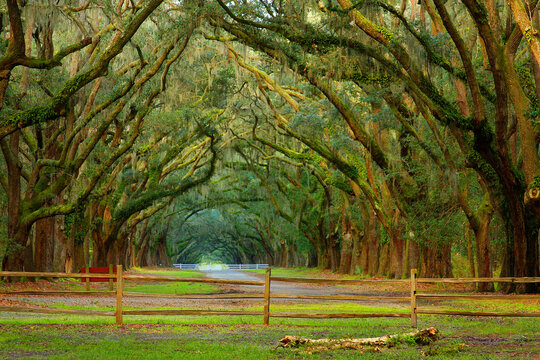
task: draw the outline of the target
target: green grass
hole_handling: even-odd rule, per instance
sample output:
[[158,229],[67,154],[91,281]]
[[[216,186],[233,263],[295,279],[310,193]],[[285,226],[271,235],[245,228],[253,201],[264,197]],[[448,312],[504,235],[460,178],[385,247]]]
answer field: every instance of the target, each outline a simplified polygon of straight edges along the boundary
[[128,273],[136,275],[141,274],[145,274],[165,276],[170,276],[183,277],[194,278],[204,276],[201,272],[193,270],[182,270],[167,268],[163,269],[149,268],[142,268],[134,267],[130,269]]
[[[145,282],[141,282],[134,285],[128,281],[123,291],[134,292],[169,294],[190,294],[213,293],[218,291],[218,289],[215,285],[203,283],[169,282],[163,283]],[[186,270],[159,269],[135,268],[131,268],[129,274],[139,274],[139,273],[163,276],[169,276],[183,278],[196,278],[204,275],[198,271]]]
[[458,300],[441,302],[437,307],[438,309],[451,310],[476,311],[495,312],[540,312],[540,301],[526,300],[517,299],[519,300],[508,301],[496,300]]
[[[302,267],[290,268],[272,267],[271,272],[272,276],[295,277],[318,278],[348,279],[360,279],[365,278],[365,276],[359,275],[350,275],[333,273],[328,270],[322,270],[319,268],[314,268]],[[254,270],[244,270],[247,271],[263,274],[266,272],[266,269],[258,269]]]
[[293,304],[271,304],[271,311],[280,312],[316,313],[407,313],[411,312],[407,308],[401,309],[396,309],[395,307],[368,305],[356,303],[342,302],[338,303],[332,303],[331,305],[318,303],[311,304],[307,303]]
[[[306,274],[312,273],[316,271],[316,269],[312,268],[299,267],[295,268],[285,268],[275,267],[277,268],[272,267],[271,270],[273,276],[298,276],[307,277]],[[254,269],[250,270],[241,270],[246,271],[258,273],[262,274],[266,273],[266,269]]]
[[184,282],[176,283],[145,283],[133,285],[128,285],[124,287],[124,291],[129,292],[155,293],[164,294],[192,294],[213,293],[218,291],[217,287],[211,284],[201,283],[190,283]]
[[[320,304],[282,304],[271,304],[271,313],[283,313],[287,312],[302,313],[391,313],[397,313],[408,314],[409,310],[406,308],[397,309],[394,307],[385,307],[370,305],[366,305],[355,303],[337,303],[330,306],[325,305],[323,310]],[[99,302],[91,306],[73,305],[68,305],[61,303],[49,304],[48,306],[61,309],[92,310],[109,311],[114,311],[116,306],[104,306]],[[142,309],[149,310],[167,310],[171,309],[182,310],[193,310],[193,307],[186,306],[164,307],[154,307],[144,306]],[[232,309],[240,311],[263,311],[263,304],[252,305],[248,305],[240,307],[236,306]],[[127,306],[123,306],[123,310],[141,309],[141,307]],[[223,306],[219,309],[211,309],[216,310],[230,309],[230,306]]]
[[[97,318],[78,316],[57,316],[57,320],[61,325],[37,325],[36,321],[44,318],[31,314],[25,314],[26,320],[13,321],[9,324],[0,325],[0,358],[94,359],[98,358],[119,359],[303,359],[422,359],[421,353],[425,353],[434,359],[503,359],[510,358],[533,359],[540,354],[538,333],[540,329],[536,319],[475,319],[459,317],[423,316],[419,319],[419,327],[435,326],[441,330],[443,339],[430,346],[423,347],[401,343],[392,349],[384,349],[380,352],[343,350],[309,354],[288,349],[275,349],[278,340],[286,335],[296,335],[314,338],[374,337],[392,333],[404,333],[410,331],[408,319],[277,319],[271,318],[271,327],[261,326],[262,316],[199,316],[172,317],[159,316],[145,317],[133,316],[124,318],[130,324],[120,329],[113,325],[114,318]],[[135,325],[141,322],[155,324],[167,323],[170,325]],[[73,320],[83,325],[70,325]]]
[[[406,318],[326,319],[306,319],[270,318],[271,327],[261,326],[263,316],[124,316],[125,327],[118,328],[114,324],[114,317],[97,317],[73,315],[10,314],[4,313],[0,315],[0,352],[0,358],[92,359],[97,358],[118,359],[300,359],[417,359],[423,359],[422,353],[433,359],[504,359],[509,358],[528,359],[537,358],[540,353],[540,324],[536,318],[483,318],[429,315],[419,315],[418,327],[435,326],[442,332],[442,339],[431,346],[422,347],[404,343],[380,352],[343,350],[310,354],[289,349],[275,349],[278,340],[286,335],[296,335],[314,338],[332,338],[371,337],[410,331],[410,320]],[[349,302],[334,302],[331,307],[324,303],[305,304],[275,303],[270,306],[274,312],[407,312],[406,309]],[[243,307],[243,310],[262,310],[260,304]],[[114,308],[101,306],[93,309],[112,310]],[[510,307],[513,302],[501,302]]]
[[190,270],[184,270],[162,269],[153,269],[133,267],[129,271],[130,274],[136,274],[140,273],[147,274],[167,276],[183,277],[194,278],[204,276],[201,272]]
[[[441,332],[443,338],[432,345],[423,347],[404,343],[379,352],[342,350],[310,354],[296,350],[275,348],[279,339],[286,335],[296,335],[315,338],[373,337],[410,331],[410,320],[405,318],[316,319],[270,318],[270,327],[262,326],[262,316],[124,316],[125,327],[114,326],[115,317],[18,313],[0,313],[0,359],[94,359],[98,358],[115,359],[345,359],[424,359],[423,354],[432,359],[531,359],[540,358],[540,323],[537,318],[487,318],[433,315],[418,315],[418,327],[436,326]],[[319,313],[324,312],[375,312],[408,313],[407,303],[337,302],[296,303],[285,301],[271,303],[271,312]],[[537,301],[445,301],[432,304],[428,300],[419,302],[420,307],[432,307],[458,310],[507,311],[526,311],[537,312],[540,306]],[[126,291],[193,293],[196,285],[214,286],[205,284],[173,283],[138,283],[131,286],[128,281]],[[114,310],[99,301],[89,306],[68,306],[62,303],[51,304],[56,308]],[[194,277],[197,272],[169,270],[144,270],[138,272],[166,275],[179,272],[173,276]],[[276,276],[314,276],[305,270],[278,269]],[[234,309],[263,311],[261,302],[250,302],[234,305]],[[165,307],[145,307],[145,309],[169,309]],[[202,292],[209,292],[213,289],[198,288]],[[125,310],[136,309],[131,306],[124,306]],[[221,309],[230,308],[227,302]]]
[[[294,268],[290,268],[272,267],[271,272],[272,276],[297,277],[324,277],[328,275],[328,272],[324,272],[317,268],[298,267]],[[266,269],[255,269],[253,270],[241,270],[244,271],[248,271],[263,274],[266,272]],[[359,278],[359,276],[339,275],[339,278],[347,279],[350,278]]]

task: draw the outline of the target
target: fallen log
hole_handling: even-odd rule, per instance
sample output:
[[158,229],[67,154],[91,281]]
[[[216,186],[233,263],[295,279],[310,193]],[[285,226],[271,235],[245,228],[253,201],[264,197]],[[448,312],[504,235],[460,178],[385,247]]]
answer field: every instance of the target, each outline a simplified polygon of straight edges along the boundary
[[362,350],[366,347],[374,347],[374,350],[379,350],[379,347],[384,346],[391,347],[399,343],[406,342],[421,345],[427,345],[438,339],[438,329],[431,327],[409,333],[388,335],[372,338],[327,339],[312,339],[301,337],[288,335],[281,339],[278,347],[291,348],[297,348],[301,346],[305,346],[311,350],[318,351],[341,349],[357,349]]

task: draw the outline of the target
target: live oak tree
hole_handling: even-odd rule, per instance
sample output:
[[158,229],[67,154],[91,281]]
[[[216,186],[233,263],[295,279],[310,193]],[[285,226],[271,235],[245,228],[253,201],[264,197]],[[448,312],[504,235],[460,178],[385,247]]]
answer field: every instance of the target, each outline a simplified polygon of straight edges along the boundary
[[[107,189],[103,182],[108,172],[114,170],[108,180],[110,184],[122,163],[126,161],[124,157],[138,138],[145,118],[151,110],[158,95],[166,89],[166,73],[184,51],[195,24],[197,13],[170,23],[167,27],[183,26],[184,36],[179,35],[160,42],[145,55],[144,49],[133,43],[133,35],[160,2],[152,2],[141,8],[133,8],[126,2],[120,2],[115,9],[89,6],[89,2],[79,9],[61,8],[56,10],[68,12],[74,24],[66,24],[57,31],[63,34],[76,26],[81,33],[98,32],[92,51],[71,59],[71,72],[60,90],[64,100],[58,112],[40,120],[42,125],[35,126],[35,135],[24,129],[11,134],[9,142],[2,138],[2,148],[9,175],[1,181],[8,194],[8,236],[11,242],[8,246],[8,255],[4,262],[5,267],[16,269],[31,269],[34,263],[41,270],[50,269],[55,245],[50,243],[54,237],[54,216],[79,213],[79,218],[90,198],[102,196]],[[30,122],[36,120],[33,114],[36,110],[58,106],[59,95],[50,90],[59,84],[37,78],[40,89],[52,100],[46,105],[35,105],[28,110],[16,108],[23,105],[10,100],[3,108],[5,119],[19,115],[18,129],[31,124],[20,120],[27,115]],[[27,38],[35,37],[40,56],[48,56],[42,48],[53,47],[53,28],[49,26],[41,39],[41,25],[34,25],[31,10],[27,10]],[[105,50],[97,46],[102,34],[113,30],[107,22],[112,15],[125,17],[125,28],[117,33]],[[66,255],[65,248],[73,248],[75,239],[71,237],[69,246],[60,242],[67,269],[73,269],[73,252]],[[109,64],[131,39],[134,50],[122,54],[122,61],[110,69]],[[87,91],[87,98],[74,98],[68,101],[78,90],[93,79],[97,79]],[[15,28],[22,18],[17,18],[18,3],[12,3],[8,9],[13,18],[9,24]],[[25,253],[32,255],[32,247],[27,246],[27,238],[34,223],[35,229],[34,262]],[[80,11],[88,11],[79,19],[72,16]],[[11,30],[10,44],[19,40],[12,35],[17,30]],[[19,151],[25,152],[26,159],[21,161]],[[10,47],[8,46],[5,59],[10,59]],[[82,229],[68,230],[69,234],[75,234]],[[46,23],[51,24],[56,19],[50,18]],[[50,17],[60,16],[51,11]],[[11,130],[7,124],[5,129],[8,134]],[[50,122],[57,119],[61,122],[54,124]],[[65,266],[60,263],[56,266],[61,269]],[[24,143],[19,142],[21,132]],[[79,78],[76,87],[72,82]],[[11,64],[19,65],[20,59]],[[139,205],[137,212],[145,208]],[[145,31],[154,31],[150,26]],[[57,236],[62,237],[62,228]],[[180,185],[176,191],[184,189]],[[62,65],[57,61],[54,66]]]
[[[8,255],[3,266],[14,270],[51,262],[46,259],[60,259],[66,269],[79,267],[92,247],[94,263],[164,264],[167,251],[178,260],[219,259],[267,262],[284,266],[317,265],[337,272],[406,277],[411,268],[420,268],[420,275],[451,276],[465,271],[452,266],[457,250],[468,258],[468,273],[486,277],[499,270],[502,276],[538,276],[538,241],[540,221],[539,99],[540,89],[538,6],[537,0],[391,1],[262,1],[141,1],[89,2],[48,3],[8,1],[3,9],[2,30],[0,141],[4,171],[0,179],[6,194],[0,203],[7,218]],[[52,231],[56,234],[54,244],[47,242]]]
[[[101,37],[114,29],[100,21],[81,23],[80,19],[89,16],[99,17],[89,3],[79,8],[61,4],[49,8],[44,12],[39,9],[40,3],[23,3],[24,8],[20,8],[17,1],[8,1],[7,6],[9,29],[6,50],[2,58],[2,71],[3,75],[0,94],[2,107],[1,136],[2,150],[7,168],[7,176],[2,178],[2,184],[8,195],[8,236],[11,241],[9,258],[4,261],[6,267],[22,269],[29,230],[33,223],[51,215],[64,213],[78,204],[64,204],[47,208],[52,198],[59,195],[68,185],[70,177],[78,172],[92,148],[91,141],[76,159],[73,150],[79,147],[81,125],[74,125],[76,116],[86,117],[85,121],[89,121],[115,101],[115,96],[111,96],[101,107],[92,113],[88,112],[95,95],[95,90],[90,94],[87,104],[81,104],[77,107],[69,100],[86,85],[105,74],[110,63],[121,51],[144,21],[161,2],[152,2],[136,15],[126,8],[118,8],[118,14],[123,15],[127,32],[117,31],[114,38],[102,44]],[[29,69],[49,69],[56,77],[56,84],[42,74],[33,84],[29,84],[30,76]],[[58,39],[57,32],[69,33],[73,35],[61,39],[69,45],[54,53],[54,49]],[[30,164],[30,169],[24,169],[20,158],[25,151]],[[63,67],[61,60],[70,55],[71,64],[62,72],[57,69]],[[9,81],[15,76],[21,76],[20,91]],[[56,24],[57,19],[64,15],[71,16],[72,22]],[[59,177],[52,176],[55,167],[63,167],[67,170]],[[35,127],[35,135],[24,128],[33,124],[40,124]],[[38,240],[38,254],[48,255],[52,250],[40,249]],[[37,93],[30,90],[28,86],[36,84],[41,88]],[[49,259],[36,259],[42,267]],[[89,60],[87,68],[83,68],[80,64]],[[61,133],[64,126],[71,134]],[[54,126],[50,121],[62,121]],[[99,88],[100,79],[93,87]],[[62,146],[58,143],[60,139],[65,142]],[[106,47],[104,52],[98,45]],[[84,48],[89,49],[87,53],[82,52]],[[26,24],[23,31],[23,19]],[[41,233],[36,229],[37,237]],[[21,73],[13,72],[21,69]]]
[[[364,8],[347,1],[320,3],[318,7],[306,6],[303,2],[273,3],[267,6],[261,3],[227,4],[219,1],[227,16],[212,22],[245,43],[264,52],[294,69],[325,94],[347,122],[355,137],[367,148],[378,167],[387,172],[388,162],[382,148],[362,132],[354,113],[326,84],[337,78],[358,83],[392,81],[405,88],[400,101],[409,100],[409,106],[420,113],[425,121],[437,121],[436,126],[445,128],[454,136],[467,163],[486,182],[492,204],[505,221],[508,247],[504,273],[523,276],[536,274],[538,257],[537,245],[538,225],[536,191],[538,171],[537,132],[534,128],[538,100],[535,93],[527,96],[525,79],[520,79],[514,55],[519,48],[529,52],[528,44],[520,44],[523,34],[511,18],[512,10],[488,6],[472,1],[460,5],[426,1],[420,26],[412,23],[404,14],[405,4],[400,11],[386,3],[371,2]],[[440,81],[443,76],[464,81],[470,93],[466,98],[474,105],[472,117],[465,117],[448,97],[451,89],[445,91],[446,84]],[[475,65],[460,33],[456,31],[456,12],[461,16],[465,10],[465,19],[460,19],[478,34],[474,45],[481,48],[486,59],[486,68]],[[446,43],[452,45],[456,60],[454,64],[440,54],[437,43],[427,35],[426,27],[430,22],[447,36]],[[406,214],[403,198],[407,181],[397,174],[390,189],[393,198],[401,202]],[[331,66],[331,58],[341,47],[354,56],[342,57],[351,60],[341,71]],[[495,41],[498,29],[493,29],[487,24],[501,24],[495,20],[501,16],[508,16],[505,42],[501,44]],[[517,137],[519,146],[513,157],[508,146],[510,137]],[[365,66],[376,63],[383,68],[374,76],[368,76],[374,72]],[[421,69],[416,60],[421,53],[430,67]],[[485,78],[492,79],[493,87],[487,85]],[[394,23],[400,24],[393,33],[392,27]],[[321,75],[326,75],[330,80],[323,81]],[[428,75],[426,69],[439,76]]]

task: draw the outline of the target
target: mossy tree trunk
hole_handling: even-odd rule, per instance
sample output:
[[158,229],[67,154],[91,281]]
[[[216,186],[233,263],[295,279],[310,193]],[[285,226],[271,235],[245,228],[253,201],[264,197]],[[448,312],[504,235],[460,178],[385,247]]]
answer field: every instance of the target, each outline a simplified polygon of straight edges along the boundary
[[[349,274],[351,270],[353,254],[353,228],[350,216],[345,214],[345,208],[342,214],[342,224],[341,247],[340,261],[339,268],[339,272],[343,274]],[[345,201],[344,207],[348,206],[348,201]]]

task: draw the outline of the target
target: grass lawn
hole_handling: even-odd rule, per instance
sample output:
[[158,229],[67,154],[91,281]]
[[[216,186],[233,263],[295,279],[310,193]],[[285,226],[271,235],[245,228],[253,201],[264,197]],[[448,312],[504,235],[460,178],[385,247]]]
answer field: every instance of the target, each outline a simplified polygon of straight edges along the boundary
[[184,277],[191,278],[202,277],[203,275],[201,272],[192,270],[181,270],[174,268],[143,268],[133,267],[127,273],[136,275],[139,274],[157,275],[162,276],[167,276]]
[[[93,317],[74,315],[0,314],[0,359],[97,359],[280,359],[396,359],[422,359],[426,356],[435,359],[536,359],[540,357],[540,322],[533,318],[485,318],[427,315],[419,315],[418,328],[433,326],[441,330],[441,339],[430,346],[399,344],[391,349],[383,348],[379,351],[336,350],[310,354],[301,349],[297,350],[277,348],[278,340],[287,335],[295,335],[313,338],[333,338],[372,337],[411,331],[409,318],[327,319],[303,319],[271,318],[269,328],[262,325],[262,316],[124,316],[125,327],[114,326],[114,317]],[[331,307],[326,304],[298,304],[290,303],[272,304],[271,309],[276,312],[406,312],[408,309],[397,309],[392,306],[378,306],[347,302],[336,302]],[[263,310],[260,305],[244,306],[242,310]],[[523,304],[525,312],[536,308],[537,304]],[[502,308],[509,307],[509,302],[499,302]]]
[[[155,293],[166,294],[194,294],[213,293],[218,291],[218,289],[215,285],[203,283],[171,282],[162,282],[164,283],[126,281],[124,291],[129,292]],[[142,274],[177,277],[184,278],[194,278],[201,277],[204,275],[197,271],[185,270],[163,269],[133,268],[128,272],[131,274]]]
[[[357,275],[349,275],[337,274],[330,272],[332,271],[324,270],[324,271],[317,268],[298,267],[294,268],[288,268],[272,267],[271,272],[272,276],[295,277],[320,278],[328,278],[351,279],[357,279],[361,277]],[[251,270],[241,270],[263,274],[266,272],[266,269],[255,269]]]
[[[110,317],[0,312],[0,359],[234,359],[423,359],[427,357],[435,359],[540,359],[540,321],[536,318],[509,318],[418,315],[418,328],[433,326],[440,330],[441,339],[428,347],[411,344],[398,344],[391,348],[382,348],[378,351],[338,350],[310,353],[302,349],[290,349],[276,348],[279,339],[287,335],[323,338],[372,337],[411,332],[409,318],[319,319],[270,318],[270,327],[262,326],[262,316],[124,316],[124,326],[116,327],[114,317]],[[315,313],[326,312],[375,312],[408,313],[408,302],[327,302],[297,303],[289,301],[271,303],[271,312]],[[536,300],[488,301],[438,301],[419,300],[419,307],[456,310],[513,311],[540,312],[540,302]],[[216,291],[217,287],[207,284],[133,282],[129,281],[125,291],[195,293],[194,285],[202,285],[200,292]],[[114,310],[114,306],[107,305],[99,299],[83,305],[78,304],[48,303],[52,307],[76,309]],[[198,272],[178,270],[136,269],[129,272],[187,277],[202,276]],[[221,308],[232,306],[237,310],[251,310],[262,311],[262,302],[250,301],[233,304],[235,300],[221,303]],[[274,275],[315,277],[316,271],[276,269]],[[166,309],[173,304],[152,303],[143,305],[144,309]],[[189,309],[188,301],[175,309]],[[136,303],[123,309],[135,309]]]
[[535,319],[509,319],[421,316],[419,327],[436,326],[442,332],[442,339],[429,346],[421,346],[401,344],[389,349],[384,348],[379,351],[338,350],[309,354],[299,350],[276,348],[279,339],[286,335],[295,335],[317,338],[371,337],[410,331],[407,319],[272,319],[269,328],[259,324],[263,321],[260,316],[248,316],[228,317],[221,316],[147,317],[125,317],[129,325],[119,328],[112,324],[114,319],[77,316],[39,316],[31,314],[23,314],[17,320],[0,322],[0,359],[98,359],[305,359],[423,359],[422,353],[434,359],[536,359],[540,354],[540,326]]
[[147,282],[138,284],[131,284],[131,282],[126,282],[126,286],[124,287],[124,291],[129,292],[155,293],[166,294],[200,294],[217,292],[219,290],[215,285],[203,283],[190,283],[186,282],[174,283],[151,283]]

